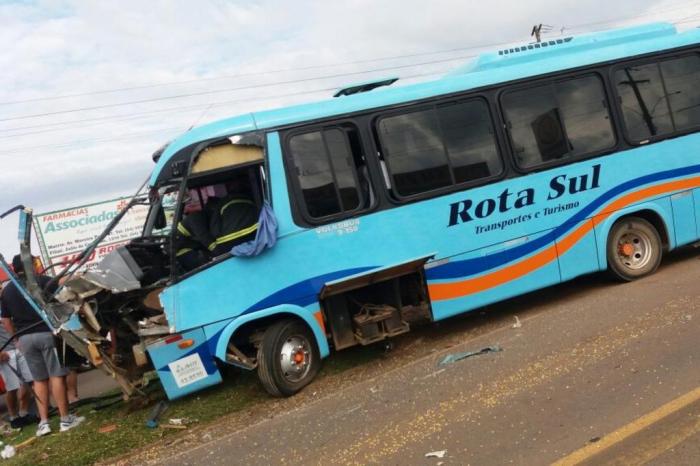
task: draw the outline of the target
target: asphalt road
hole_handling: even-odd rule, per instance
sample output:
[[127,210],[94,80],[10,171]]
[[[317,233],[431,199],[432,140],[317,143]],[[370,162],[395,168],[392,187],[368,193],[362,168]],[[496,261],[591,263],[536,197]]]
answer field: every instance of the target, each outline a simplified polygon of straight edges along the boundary
[[[700,464],[700,251],[692,248],[670,254],[656,275],[628,284],[612,284],[602,275],[587,277],[490,308],[485,315],[458,318],[440,325],[441,340],[432,328],[420,330],[413,337],[422,339],[419,357],[403,358],[403,345],[387,357],[386,369],[348,381],[336,390],[321,390],[321,396],[310,397],[315,383],[299,395],[304,402],[290,408],[281,401],[276,412],[212,436],[185,448],[162,453],[159,460],[168,464],[305,464],[534,465],[554,463],[567,464]],[[503,351],[480,354],[442,367],[438,363],[448,354],[477,350],[497,344]],[[426,453],[445,451],[442,458],[426,457]],[[514,312],[520,317],[521,327],[513,328]],[[444,348],[445,334],[456,344]]]

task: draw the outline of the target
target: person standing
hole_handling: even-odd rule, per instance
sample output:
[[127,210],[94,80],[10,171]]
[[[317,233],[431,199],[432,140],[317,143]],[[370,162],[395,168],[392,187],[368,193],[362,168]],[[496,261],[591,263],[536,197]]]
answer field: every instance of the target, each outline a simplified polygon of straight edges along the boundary
[[[52,433],[49,421],[49,394],[52,394],[60,415],[60,431],[64,432],[78,426],[85,418],[69,414],[65,376],[68,372],[60,363],[54,335],[35,310],[13,283],[9,283],[0,298],[0,315],[4,327],[12,335],[18,331],[23,332],[19,338],[19,350],[23,353],[34,381],[33,386],[37,401],[40,421],[35,435],[42,436]],[[24,269],[20,256],[16,254],[11,264],[18,277],[25,278]],[[44,288],[49,284],[50,278],[39,274],[37,281],[40,287]]]
[[30,399],[29,394],[28,384],[32,382],[32,377],[24,357],[16,348],[14,342],[9,341],[11,335],[5,330],[4,326],[0,326],[0,347],[6,346],[0,353],[0,373],[4,379],[6,389],[5,398],[10,421],[11,428],[19,428],[37,423],[40,420],[35,416],[28,413],[29,403]]

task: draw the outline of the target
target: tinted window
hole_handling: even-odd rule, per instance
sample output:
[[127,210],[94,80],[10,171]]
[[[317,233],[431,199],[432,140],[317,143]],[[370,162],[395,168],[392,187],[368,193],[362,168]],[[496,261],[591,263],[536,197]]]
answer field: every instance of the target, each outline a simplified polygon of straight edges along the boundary
[[446,153],[434,108],[390,117],[382,119],[379,124],[379,132],[384,156],[387,161],[393,180],[393,185],[399,194],[405,196],[432,190],[452,184]]
[[503,165],[498,152],[489,112],[486,103],[480,100],[450,104],[438,107],[438,113],[444,137],[444,141],[456,183],[462,183],[496,175],[502,172]]
[[501,173],[503,166],[497,149],[487,105],[481,99],[472,101],[451,103],[383,118],[378,125],[381,149],[391,175],[392,186],[400,197],[421,193],[460,183],[486,178]]
[[525,169],[556,160],[599,152],[613,146],[615,141],[602,82],[597,76],[586,76],[510,92],[504,95],[502,102],[517,164]]
[[695,55],[664,61],[660,65],[661,71],[667,90],[672,119],[676,130],[683,130],[700,125],[700,57]]
[[[358,164],[364,163],[364,158],[357,158],[350,148],[347,129],[332,128],[324,130],[293,136],[288,143],[305,209],[311,218],[320,218],[358,209],[363,201],[363,196],[358,188]],[[367,189],[368,183],[364,182],[363,192]]]
[[639,66],[630,66],[616,72],[615,79],[617,89],[620,99],[625,125],[630,138],[637,141],[672,132],[673,128],[659,68],[657,64]]

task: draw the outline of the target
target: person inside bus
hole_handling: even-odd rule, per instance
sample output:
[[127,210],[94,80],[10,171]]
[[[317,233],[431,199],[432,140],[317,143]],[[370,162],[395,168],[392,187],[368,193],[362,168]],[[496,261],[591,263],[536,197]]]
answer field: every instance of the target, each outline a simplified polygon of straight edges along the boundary
[[175,235],[175,248],[177,261],[182,267],[186,271],[192,270],[208,262],[211,258],[211,252],[216,246],[215,238],[211,234],[209,230],[209,220],[206,212],[202,207],[202,202],[195,190],[192,189],[185,202],[183,219],[178,223]]
[[216,246],[211,251],[214,257],[230,252],[234,246],[254,239],[258,228],[258,218],[259,210],[255,203],[250,197],[250,189],[246,179],[241,176],[229,181],[226,185],[228,194],[220,199],[210,199],[207,205],[207,210],[210,214],[210,230],[215,237]]
[[238,177],[226,183],[227,193],[223,198],[209,197],[202,208],[203,199],[195,193],[191,193],[185,205],[183,218],[178,225],[175,238],[177,260],[185,271],[190,271],[208,262],[213,258],[230,252],[233,247],[254,238],[257,231],[258,209],[254,201],[250,199],[247,185],[243,177]]

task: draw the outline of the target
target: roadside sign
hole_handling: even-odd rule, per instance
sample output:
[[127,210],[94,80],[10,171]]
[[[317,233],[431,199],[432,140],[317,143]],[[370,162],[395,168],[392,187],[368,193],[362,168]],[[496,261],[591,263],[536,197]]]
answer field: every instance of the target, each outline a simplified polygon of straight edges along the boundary
[[[34,215],[34,225],[42,259],[46,267],[57,266],[51,269],[52,274],[58,272],[99,236],[109,223],[127,204],[130,198],[122,197],[117,199]],[[87,268],[92,267],[107,254],[131,239],[140,235],[145,222],[148,210],[147,206],[138,205],[131,208],[126,215],[110,234],[100,244],[86,263]]]

